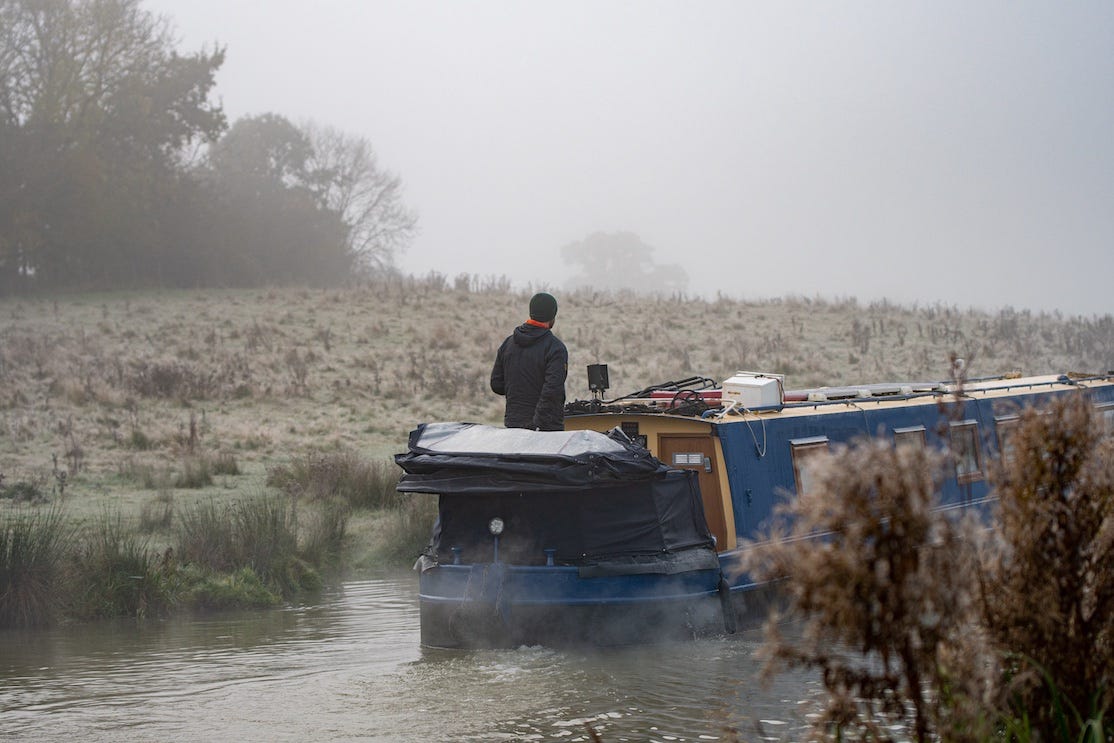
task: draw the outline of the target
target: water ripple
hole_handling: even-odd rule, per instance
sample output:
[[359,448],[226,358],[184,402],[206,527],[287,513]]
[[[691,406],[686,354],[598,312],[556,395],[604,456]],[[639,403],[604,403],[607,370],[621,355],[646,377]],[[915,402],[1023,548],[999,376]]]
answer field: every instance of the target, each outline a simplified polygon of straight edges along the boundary
[[784,678],[767,690],[757,681],[756,636],[590,652],[527,648],[473,652],[419,649],[415,578],[408,574],[347,583],[314,604],[285,609],[142,624],[115,622],[30,633],[0,633],[0,734],[47,740],[190,740],[211,739],[268,740],[589,741],[589,727],[606,741],[641,740],[682,741],[730,739],[731,730],[745,731],[744,738],[798,739],[819,688],[801,676]]

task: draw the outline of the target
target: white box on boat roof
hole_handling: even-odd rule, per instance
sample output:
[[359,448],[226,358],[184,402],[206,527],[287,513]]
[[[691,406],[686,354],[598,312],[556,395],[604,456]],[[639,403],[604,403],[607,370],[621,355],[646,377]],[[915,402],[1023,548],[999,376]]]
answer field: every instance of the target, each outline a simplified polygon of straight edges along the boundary
[[722,399],[725,404],[732,401],[747,409],[783,405],[784,375],[742,371],[737,371],[734,375],[722,383]]

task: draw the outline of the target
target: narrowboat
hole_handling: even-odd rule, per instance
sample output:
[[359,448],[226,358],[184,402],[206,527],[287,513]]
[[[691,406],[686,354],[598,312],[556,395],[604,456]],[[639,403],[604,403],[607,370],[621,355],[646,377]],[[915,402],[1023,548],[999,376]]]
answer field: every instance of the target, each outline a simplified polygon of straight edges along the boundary
[[513,647],[523,645],[626,644],[731,632],[742,622],[760,620],[777,592],[738,569],[742,550],[766,533],[778,503],[808,489],[808,458],[863,435],[887,437],[897,446],[939,447],[949,452],[952,469],[940,486],[941,509],[986,509],[993,497],[986,482],[988,459],[1006,453],[1021,410],[1064,394],[1085,394],[1100,411],[1107,432],[1114,432],[1114,374],[1022,376],[1018,373],[952,382],[899,382],[789,390],[782,375],[740,371],[722,383],[702,376],[662,383],[610,401],[601,398],[607,387],[606,366],[593,364],[588,373],[592,398],[568,403],[564,432],[534,432],[463,423],[423,423],[410,436],[408,451],[395,457],[403,471],[399,491],[438,493],[440,509],[429,545],[418,561],[421,643],[433,647]]

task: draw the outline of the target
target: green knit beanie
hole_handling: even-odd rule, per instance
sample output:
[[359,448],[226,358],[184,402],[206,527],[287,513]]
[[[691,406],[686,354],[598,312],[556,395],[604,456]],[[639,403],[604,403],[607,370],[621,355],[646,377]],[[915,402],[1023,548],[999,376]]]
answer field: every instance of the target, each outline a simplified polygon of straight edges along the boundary
[[551,295],[545,292],[541,292],[534,295],[531,299],[529,305],[529,312],[530,318],[538,322],[552,323],[557,315],[557,300]]

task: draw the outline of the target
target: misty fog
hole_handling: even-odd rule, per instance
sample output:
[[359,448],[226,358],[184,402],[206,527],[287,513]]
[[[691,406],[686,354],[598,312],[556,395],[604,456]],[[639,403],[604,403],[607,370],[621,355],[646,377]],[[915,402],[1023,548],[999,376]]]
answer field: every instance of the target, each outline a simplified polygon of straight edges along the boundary
[[315,120],[371,142],[383,168],[401,177],[403,202],[417,215],[418,232],[397,263],[404,271],[506,275],[517,284],[562,288],[580,269],[562,260],[561,249],[597,233],[632,233],[653,250],[654,264],[683,266],[689,295],[724,293],[737,298],[814,295],[994,308],[1004,306],[1088,314],[1112,312],[1107,289],[1114,260],[1114,4],[1093,0],[1064,5],[1046,2],[769,4],[725,2],[476,3],[255,0],[149,0],[142,7],[170,18],[184,53],[223,44],[227,55],[213,89],[229,120],[275,112],[296,122]]

